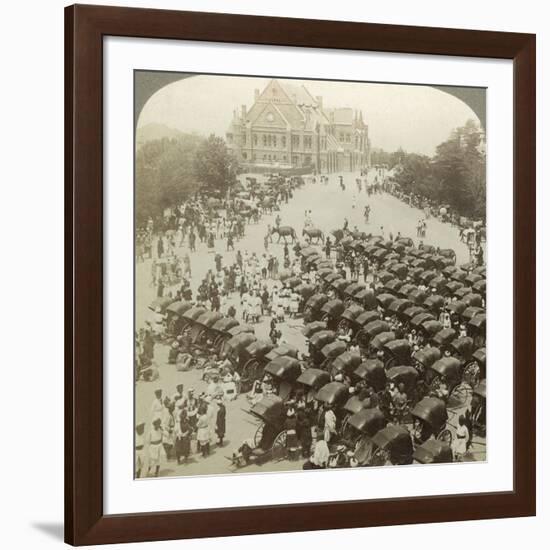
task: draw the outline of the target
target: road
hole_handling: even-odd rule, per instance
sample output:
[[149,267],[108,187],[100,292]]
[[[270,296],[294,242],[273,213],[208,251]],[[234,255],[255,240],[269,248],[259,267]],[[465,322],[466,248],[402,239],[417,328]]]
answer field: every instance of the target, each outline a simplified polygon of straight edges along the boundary
[[[309,183],[295,192],[288,204],[282,204],[279,214],[282,220],[281,225],[291,225],[301,235],[306,210],[311,210],[313,225],[328,234],[331,230],[342,227],[346,217],[350,225],[368,233],[380,234],[382,226],[386,236],[400,232],[403,237],[411,237],[417,245],[416,226],[419,219],[424,217],[422,212],[403,203],[391,195],[385,194],[368,197],[364,190],[359,194],[355,181],[358,173],[344,173],[345,192],[340,189],[337,175],[329,176],[329,184]],[[166,463],[161,468],[160,476],[202,475],[230,472],[230,462],[227,458],[243,441],[253,435],[257,426],[253,418],[245,410],[248,406],[245,395],[241,395],[238,399],[227,404],[227,425],[226,442],[223,448],[214,447],[211,454],[205,459],[194,453],[187,464],[178,466],[174,461]],[[198,394],[207,386],[200,379],[202,371],[178,372],[173,365],[167,365],[168,347],[158,344],[155,349],[155,360],[160,370],[160,379],[152,383],[142,381],[136,382],[136,398],[135,415],[136,423],[143,421],[148,422],[155,389],[162,388],[165,395],[173,395],[177,384],[182,383],[186,391],[193,387]],[[247,226],[245,237],[235,243],[235,251],[225,252],[225,241],[218,240],[213,251],[207,251],[206,245],[198,243],[196,252],[190,254],[192,269],[191,284],[194,292],[209,269],[214,269],[214,256],[217,251],[224,256],[224,265],[233,263],[237,250],[260,253],[264,253],[263,239],[269,225],[274,226],[276,214],[262,216],[260,223]],[[457,228],[433,218],[427,220],[427,232],[424,242],[443,248],[452,248],[457,252],[457,264],[466,263],[469,259],[467,247],[459,240]],[[136,327],[140,328],[151,315],[148,306],[155,297],[155,289],[149,285],[150,281],[151,260],[136,265]],[[305,340],[301,333],[302,320],[294,319],[280,325],[283,340],[305,351]],[[291,463],[285,460],[277,463],[271,462],[263,466],[251,465],[238,471],[277,471],[302,468],[302,461]],[[268,339],[269,320],[265,317],[256,327],[256,337]],[[283,245],[269,244],[268,252],[277,255],[282,267]],[[371,207],[370,222],[366,224],[363,217],[364,206],[368,203]],[[477,450],[478,459],[485,459],[484,445]],[[176,252],[183,256],[188,250],[182,247]],[[231,300],[239,310],[235,296]]]

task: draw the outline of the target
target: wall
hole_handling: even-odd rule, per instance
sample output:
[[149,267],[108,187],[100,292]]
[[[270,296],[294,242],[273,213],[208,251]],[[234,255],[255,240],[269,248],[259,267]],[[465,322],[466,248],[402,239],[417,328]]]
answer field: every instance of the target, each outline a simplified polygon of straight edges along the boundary
[[[12,549],[61,547],[63,510],[63,394],[63,316],[62,312],[63,294],[63,0],[8,2],[2,8],[2,131],[3,151],[0,175],[4,191],[1,204],[3,279],[3,397],[4,419],[2,463],[2,547]],[[293,2],[289,0],[273,3],[239,0],[229,2],[210,0],[103,2],[96,3],[271,15],[532,32],[538,33],[539,169],[539,356],[541,360],[544,332],[548,333],[550,301],[541,281],[550,277],[550,263],[541,244],[549,235],[550,221],[541,215],[549,206],[549,193],[541,184],[549,179],[548,162],[541,152],[548,149],[549,113],[541,101],[550,94],[547,76],[541,71],[550,51],[549,15],[543,12],[546,2],[527,0],[520,2],[465,0],[455,5],[435,0],[417,2],[390,0],[383,2]],[[185,542],[185,549],[238,549],[292,547],[329,548],[415,548],[476,549],[490,545],[501,550],[522,548],[526,543],[535,548],[549,547],[543,537],[548,532],[550,487],[542,465],[542,455],[548,464],[548,437],[543,441],[543,429],[549,420],[549,401],[542,402],[542,389],[550,379],[539,365],[539,514],[537,518],[354,530]],[[181,542],[169,542],[148,547],[182,548]]]

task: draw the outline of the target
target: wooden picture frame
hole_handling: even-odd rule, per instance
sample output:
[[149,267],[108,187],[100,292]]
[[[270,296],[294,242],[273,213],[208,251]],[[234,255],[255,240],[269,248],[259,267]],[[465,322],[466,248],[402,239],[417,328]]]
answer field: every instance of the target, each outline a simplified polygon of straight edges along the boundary
[[[65,542],[80,545],[251,534],[526,516],[535,515],[535,348],[535,138],[535,35],[524,34],[372,24],[96,6],[74,5],[65,9],[65,442]],[[103,133],[102,108],[103,86],[103,39],[104,35],[340,49],[511,59],[514,65],[514,356],[514,490],[510,492],[303,504],[114,515],[103,514],[103,185],[102,181]]]

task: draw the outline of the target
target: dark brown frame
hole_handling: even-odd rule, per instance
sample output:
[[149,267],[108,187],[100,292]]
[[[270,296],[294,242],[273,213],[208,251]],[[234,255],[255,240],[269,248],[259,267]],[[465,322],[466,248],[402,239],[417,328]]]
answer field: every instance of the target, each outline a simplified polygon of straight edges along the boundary
[[[65,8],[65,463],[65,542],[80,545],[359,527],[535,515],[536,408],[535,403],[535,61],[535,35],[524,34],[342,22],[111,7],[78,5]],[[514,274],[515,281],[514,392],[514,446],[515,488],[511,492],[356,501],[117,515],[103,515],[103,258],[102,121],[103,37],[107,35],[377,51],[512,59],[514,64]]]

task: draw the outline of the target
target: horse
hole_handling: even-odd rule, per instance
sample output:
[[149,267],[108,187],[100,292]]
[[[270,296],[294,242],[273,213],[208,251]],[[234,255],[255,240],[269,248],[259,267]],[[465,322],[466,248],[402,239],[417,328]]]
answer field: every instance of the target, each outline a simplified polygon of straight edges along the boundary
[[324,243],[324,234],[320,229],[312,228],[304,228],[302,232],[302,236],[307,236],[310,240],[310,241],[315,238],[318,244],[319,240],[323,243]]
[[273,227],[271,231],[271,235],[277,232],[278,236],[277,244],[280,242],[281,237],[283,237],[285,243],[287,243],[286,237],[289,236],[292,240],[292,244],[297,238],[296,233],[293,227],[287,226],[281,226],[277,227]]

